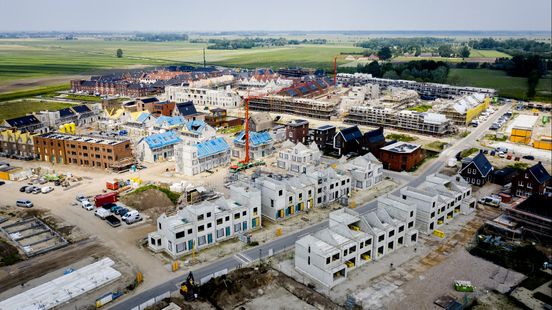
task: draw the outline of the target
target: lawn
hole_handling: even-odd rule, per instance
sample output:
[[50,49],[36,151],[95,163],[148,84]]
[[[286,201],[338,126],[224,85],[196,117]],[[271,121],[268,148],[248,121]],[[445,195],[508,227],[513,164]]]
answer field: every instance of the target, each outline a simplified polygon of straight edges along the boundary
[[483,50],[471,49],[470,52],[469,58],[511,58],[511,56],[505,53],[494,50]]
[[388,134],[385,138],[388,140],[395,140],[405,142],[411,142],[416,140],[416,138],[415,137],[404,134]]
[[48,86],[36,88],[20,91],[0,93],[0,102],[35,96],[54,93],[56,91],[63,90],[67,90],[70,86],[67,84],[62,84],[60,85]]
[[44,110],[55,110],[73,106],[74,104],[63,102],[42,101],[20,100],[21,101],[16,101],[0,102],[0,120],[8,119],[12,118],[27,115],[25,114]]

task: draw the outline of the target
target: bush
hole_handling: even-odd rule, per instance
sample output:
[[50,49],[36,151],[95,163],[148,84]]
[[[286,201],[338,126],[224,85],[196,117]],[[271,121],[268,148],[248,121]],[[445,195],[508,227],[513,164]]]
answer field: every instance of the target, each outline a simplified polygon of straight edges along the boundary
[[386,139],[393,140],[395,140],[403,142],[411,142],[415,140],[416,140],[416,138],[408,135],[402,134],[388,134],[386,137]]

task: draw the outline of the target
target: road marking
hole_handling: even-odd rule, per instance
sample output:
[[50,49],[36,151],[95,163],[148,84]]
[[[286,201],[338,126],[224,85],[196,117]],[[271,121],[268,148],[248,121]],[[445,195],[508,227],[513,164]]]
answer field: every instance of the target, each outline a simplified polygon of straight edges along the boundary
[[234,255],[239,261],[245,264],[249,263],[250,261],[251,263],[251,260],[243,254],[242,253],[238,253]]

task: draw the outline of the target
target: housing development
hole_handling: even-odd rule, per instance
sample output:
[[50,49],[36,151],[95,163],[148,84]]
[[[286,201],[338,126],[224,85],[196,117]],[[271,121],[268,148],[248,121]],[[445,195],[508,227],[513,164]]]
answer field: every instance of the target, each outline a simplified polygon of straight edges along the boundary
[[[172,3],[161,11],[139,1],[129,6],[135,20],[157,30],[193,22],[195,29],[221,27],[225,31],[145,32],[60,31],[2,32],[3,20],[0,24],[0,310],[81,309],[446,309],[549,309],[551,305],[552,261],[552,114],[549,82],[551,66],[549,32],[515,32],[457,31],[233,31],[258,23],[259,18],[274,20],[275,5],[263,2],[264,10],[236,2],[222,10],[216,5]],[[313,5],[308,13],[298,3],[275,23],[293,27],[318,29],[310,15],[317,15],[331,28],[339,25]],[[355,2],[347,16],[361,27],[381,28],[372,11],[387,17],[395,4]],[[112,16],[111,4],[99,0],[93,22],[100,30]],[[424,5],[393,18],[399,27],[405,13],[423,16],[423,25],[435,22],[420,10],[436,11]],[[93,15],[90,4],[74,4],[84,20]],[[131,29],[130,12],[120,12],[121,29]],[[491,11],[489,5],[467,0],[476,10]],[[349,22],[339,6],[335,6],[336,19]],[[234,5],[244,11],[230,23],[226,15],[236,15]],[[56,73],[33,72],[28,68],[38,66]],[[298,23],[294,10],[304,14],[304,24]],[[503,19],[504,7],[491,7]],[[429,29],[448,29],[444,22]],[[201,15],[209,21],[209,27],[197,19]],[[489,24],[503,25],[488,16]],[[355,10],[366,12],[362,21]],[[268,23],[259,29],[274,28]]]

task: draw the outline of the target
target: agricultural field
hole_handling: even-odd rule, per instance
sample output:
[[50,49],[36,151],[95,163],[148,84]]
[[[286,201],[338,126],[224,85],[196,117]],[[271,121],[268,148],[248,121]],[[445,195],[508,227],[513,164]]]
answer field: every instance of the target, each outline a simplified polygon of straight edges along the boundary
[[469,58],[511,58],[511,56],[510,55],[499,51],[493,50],[483,50],[471,49],[470,52]]
[[[203,43],[173,42],[153,42],[107,41],[87,38],[74,41],[69,41],[50,39],[10,39],[0,40],[0,90],[10,85],[17,89],[19,84],[26,80],[86,74],[97,74],[110,70],[146,67],[174,64],[199,64],[203,62],[203,50],[207,45]],[[208,64],[244,67],[271,67],[300,66],[332,68],[332,60],[334,56],[344,52],[359,52],[363,49],[354,47],[349,43],[343,43],[339,45],[308,45],[232,50],[205,50],[206,58]],[[123,49],[123,58],[117,58],[115,54],[118,48]]]
[[29,113],[35,112],[43,110],[55,110],[73,106],[74,104],[63,102],[46,101],[32,100],[19,100],[21,101],[16,101],[0,102],[0,122],[4,120],[25,115]]
[[[520,77],[513,77],[509,76],[503,71],[484,69],[450,69],[448,79],[448,83],[455,85],[496,88],[501,96],[509,97],[523,100],[526,99],[527,85],[527,79]],[[542,78],[537,86],[537,97],[533,100],[547,102],[552,102],[552,80],[549,76],[548,78]]]

